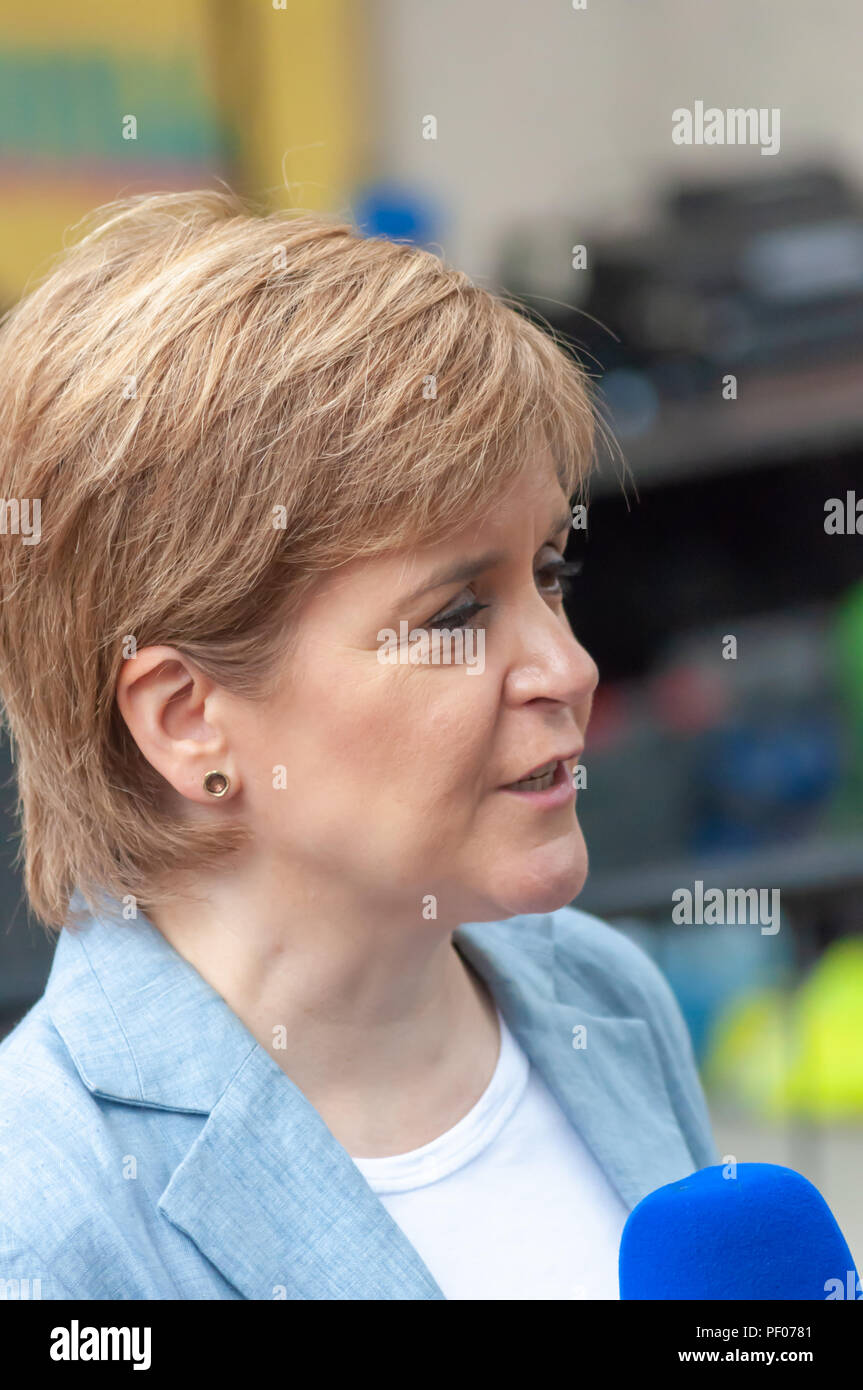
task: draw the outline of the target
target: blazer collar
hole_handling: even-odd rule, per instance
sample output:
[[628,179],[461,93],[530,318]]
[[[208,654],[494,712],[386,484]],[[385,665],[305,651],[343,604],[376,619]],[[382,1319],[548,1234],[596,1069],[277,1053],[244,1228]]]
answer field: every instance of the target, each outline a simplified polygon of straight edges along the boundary
[[[87,1089],[105,1099],[208,1116],[197,1137],[169,1179],[158,1204],[164,1216],[187,1235],[244,1297],[256,1299],[440,1299],[444,1296],[425,1264],[311,1104],[220,997],[144,916],[130,922],[106,915],[60,936],[46,992],[48,1010]],[[642,1019],[600,1017],[579,1005],[572,979],[557,961],[554,917],[536,931],[494,923],[466,924],[453,933],[455,945],[485,979],[509,1027],[629,1208],[650,1190],[692,1172],[694,1165],[674,1117],[650,1030]],[[578,1023],[587,1027],[587,1048],[573,1050],[571,1032]]]

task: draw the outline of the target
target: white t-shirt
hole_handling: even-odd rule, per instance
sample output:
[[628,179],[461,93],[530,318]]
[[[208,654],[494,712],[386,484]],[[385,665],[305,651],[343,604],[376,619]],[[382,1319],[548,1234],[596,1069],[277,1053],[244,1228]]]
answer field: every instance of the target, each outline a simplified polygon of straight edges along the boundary
[[421,1148],[393,1156],[352,1159],[422,1258],[447,1300],[618,1299],[618,1249],[628,1210],[498,1013],[502,1046],[495,1072],[483,1095],[457,1124]]

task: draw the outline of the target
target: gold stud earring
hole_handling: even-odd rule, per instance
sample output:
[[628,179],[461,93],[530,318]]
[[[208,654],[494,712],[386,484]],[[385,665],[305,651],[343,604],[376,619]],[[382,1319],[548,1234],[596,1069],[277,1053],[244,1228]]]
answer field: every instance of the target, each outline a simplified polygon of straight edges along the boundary
[[230,779],[222,771],[214,770],[209,772],[204,776],[203,783],[204,789],[210,794],[215,797],[221,797],[226,794],[230,786]]

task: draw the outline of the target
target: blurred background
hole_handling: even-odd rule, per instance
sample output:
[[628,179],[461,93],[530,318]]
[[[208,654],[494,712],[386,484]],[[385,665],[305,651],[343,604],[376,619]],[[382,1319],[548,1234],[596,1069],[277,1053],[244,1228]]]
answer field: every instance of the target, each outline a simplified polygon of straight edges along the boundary
[[[94,206],[120,194],[227,182],[263,205],[337,210],[369,232],[423,243],[557,332],[595,379],[604,427],[586,524],[571,540],[586,562],[569,606],[574,629],[598,662],[602,678],[585,755],[587,786],[578,799],[591,855],[591,876],[578,904],[623,928],[654,956],[671,982],[689,1023],[722,1154],[797,1167],[824,1192],[860,1264],[863,1259],[863,473],[863,88],[859,76],[861,21],[858,0],[651,0],[276,0],[150,0],[146,7],[99,0],[43,0],[32,8],[0,0],[0,306],[11,305]],[[53,942],[28,920],[15,867],[14,785],[4,748],[0,902],[0,1036],[42,992]],[[674,923],[672,894],[700,881],[707,887],[780,890],[781,928]],[[762,111],[773,142],[675,144],[672,112],[696,106]]]

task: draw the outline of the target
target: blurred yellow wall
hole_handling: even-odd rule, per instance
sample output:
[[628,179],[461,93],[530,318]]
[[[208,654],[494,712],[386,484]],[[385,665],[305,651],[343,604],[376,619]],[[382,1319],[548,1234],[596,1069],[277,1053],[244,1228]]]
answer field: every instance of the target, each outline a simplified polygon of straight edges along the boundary
[[359,7],[347,0],[283,0],[224,0],[148,0],[147,5],[119,4],[114,0],[42,0],[28,11],[10,0],[0,0],[0,302],[9,303],[61,247],[65,230],[100,203],[117,196],[159,188],[211,185],[218,178],[273,205],[329,208],[344,205],[365,158],[366,65]]

